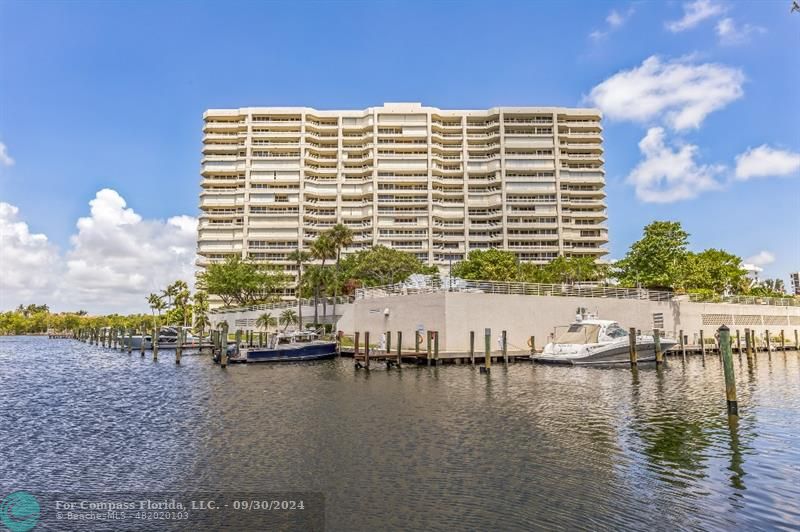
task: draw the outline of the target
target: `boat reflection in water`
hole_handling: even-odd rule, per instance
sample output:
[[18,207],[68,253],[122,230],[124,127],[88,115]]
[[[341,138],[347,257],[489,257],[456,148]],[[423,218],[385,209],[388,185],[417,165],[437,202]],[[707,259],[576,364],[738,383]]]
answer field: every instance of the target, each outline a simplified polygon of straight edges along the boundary
[[[615,321],[598,319],[595,315],[587,315],[581,311],[571,325],[551,342],[546,345],[542,353],[531,356],[534,362],[573,365],[601,365],[626,364],[630,363],[630,344],[629,333]],[[653,335],[636,335],[637,361],[642,362],[655,362],[655,340]],[[661,337],[659,340],[662,353],[676,345],[676,340]]]

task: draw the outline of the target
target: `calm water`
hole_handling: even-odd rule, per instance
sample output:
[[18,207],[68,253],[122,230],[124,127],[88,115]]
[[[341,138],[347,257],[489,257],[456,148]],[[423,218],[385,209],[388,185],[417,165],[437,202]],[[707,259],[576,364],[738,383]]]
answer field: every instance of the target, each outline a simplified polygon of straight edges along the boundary
[[738,425],[730,426],[725,413],[722,369],[717,356],[672,358],[663,372],[643,366],[636,375],[625,369],[583,369],[513,364],[506,369],[496,364],[489,379],[466,365],[355,372],[350,358],[300,365],[231,366],[224,372],[200,356],[185,356],[180,367],[163,351],[158,362],[67,340],[0,338],[0,486],[4,494],[13,489],[62,491],[189,490],[323,491],[329,530],[376,530],[380,529],[487,530],[544,528],[723,529],[800,528],[800,355],[793,353],[760,354],[753,368],[734,355],[741,415]]

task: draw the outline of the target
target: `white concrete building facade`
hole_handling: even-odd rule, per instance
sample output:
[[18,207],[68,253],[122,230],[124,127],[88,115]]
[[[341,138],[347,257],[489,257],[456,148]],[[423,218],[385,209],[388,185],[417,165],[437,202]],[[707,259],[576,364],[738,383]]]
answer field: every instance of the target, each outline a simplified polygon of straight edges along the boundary
[[286,258],[295,249],[307,250],[318,235],[340,222],[354,231],[354,242],[346,253],[380,244],[411,253],[427,263],[442,266],[462,260],[471,250],[497,248],[514,251],[522,262],[545,263],[560,255],[600,257],[606,254],[607,233],[601,116],[598,110],[544,107],[500,107],[483,110],[444,110],[415,103],[389,103],[363,110],[323,111],[302,107],[262,107],[208,110],[204,115],[204,130],[198,242],[199,268],[232,255],[280,264],[291,273],[296,266]]

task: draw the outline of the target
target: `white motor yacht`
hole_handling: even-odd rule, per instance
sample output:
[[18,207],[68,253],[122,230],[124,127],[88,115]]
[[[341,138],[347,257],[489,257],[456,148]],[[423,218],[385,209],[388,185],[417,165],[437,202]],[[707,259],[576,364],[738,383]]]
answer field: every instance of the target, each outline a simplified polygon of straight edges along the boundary
[[[531,356],[534,362],[575,365],[610,365],[630,362],[630,346],[629,333],[615,321],[599,319],[595,316],[586,316],[581,313],[565,331],[557,335],[553,341],[547,344],[542,352]],[[637,361],[642,362],[655,362],[655,338],[651,335],[636,335]],[[663,353],[678,343],[672,339],[660,337],[659,342]]]

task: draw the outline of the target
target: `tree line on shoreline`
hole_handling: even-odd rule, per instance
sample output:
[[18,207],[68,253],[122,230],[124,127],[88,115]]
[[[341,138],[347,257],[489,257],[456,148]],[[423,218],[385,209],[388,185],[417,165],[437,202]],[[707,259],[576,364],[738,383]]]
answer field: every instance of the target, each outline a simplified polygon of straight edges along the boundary
[[[762,297],[787,297],[781,279],[767,279],[760,282],[751,279],[740,257],[714,247],[696,253],[689,250],[689,235],[678,222],[656,221],[645,227],[642,238],[632,244],[624,258],[611,264],[596,261],[590,257],[558,257],[544,266],[520,262],[514,252],[492,249],[471,251],[466,259],[453,265],[451,276],[468,280],[507,281],[558,284],[588,283],[654,289],[694,294],[704,300],[713,301],[724,295],[748,295]],[[152,314],[88,316],[86,311],[51,313],[46,305],[21,305],[13,311],[0,313],[0,334],[44,333],[48,330],[71,330],[81,327],[118,327],[150,330],[161,324],[192,326],[196,332],[203,333],[208,327],[209,294],[217,296],[225,306],[245,306],[279,301],[295,280],[278,265],[231,257],[222,262],[211,264],[198,278],[195,294],[190,294],[187,283],[177,280],[162,291],[146,296]],[[421,261],[413,254],[381,246],[361,249],[343,256],[342,251],[353,245],[353,233],[345,226],[339,223],[316,239],[309,251],[294,251],[289,257],[300,280],[298,291],[300,297],[326,302],[328,296],[336,296],[353,294],[357,288],[392,284],[404,281],[412,274],[435,275],[439,270]],[[304,321],[299,300],[297,312],[287,309],[278,316],[264,315],[260,328],[282,325],[287,327]],[[319,323],[316,314],[312,323]]]

